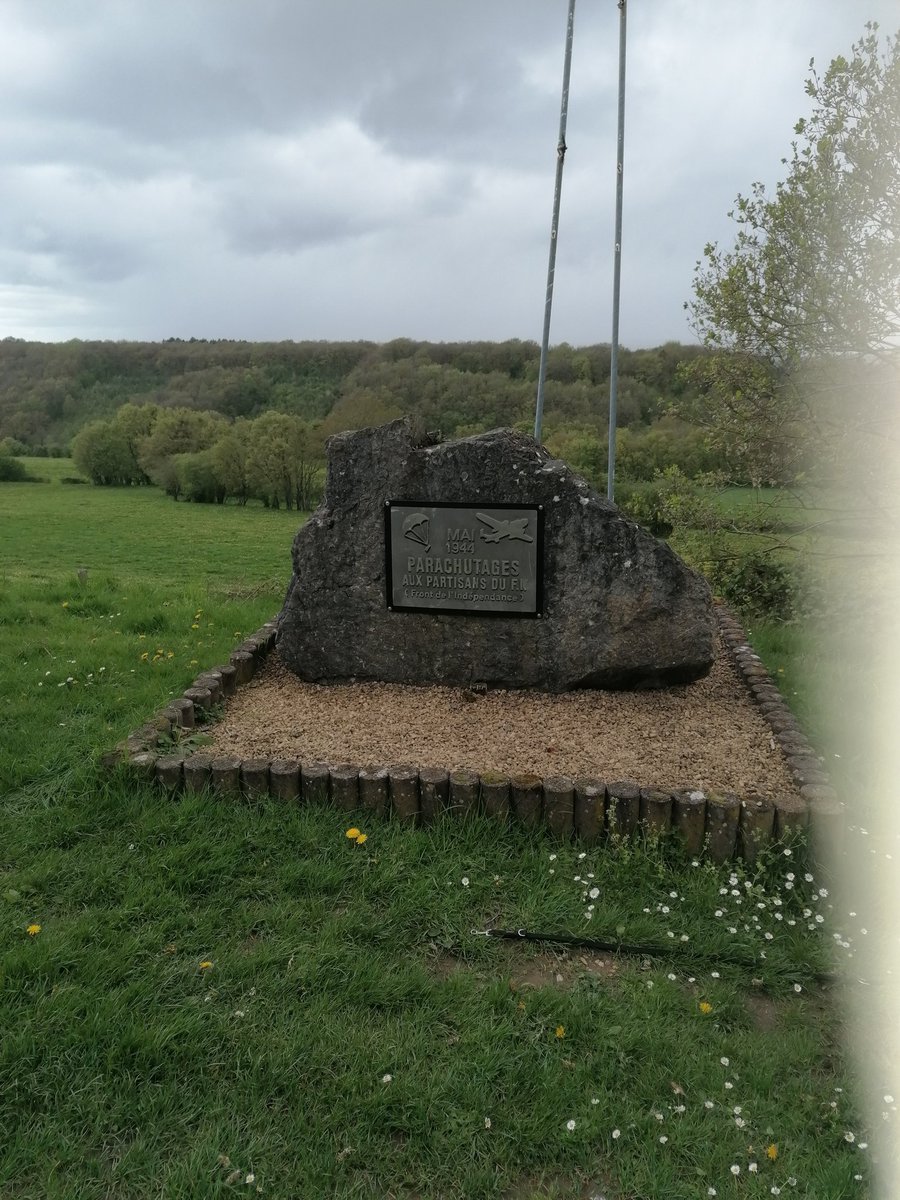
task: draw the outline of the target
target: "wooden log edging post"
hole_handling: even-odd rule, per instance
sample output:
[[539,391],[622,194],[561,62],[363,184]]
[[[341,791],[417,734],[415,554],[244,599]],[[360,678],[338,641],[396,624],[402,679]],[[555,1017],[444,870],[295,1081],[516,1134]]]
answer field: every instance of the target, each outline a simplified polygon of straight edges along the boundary
[[215,795],[224,799],[241,799],[241,760],[228,756],[213,757],[211,764],[211,773],[210,780],[212,789]]
[[704,792],[699,790],[675,792],[672,798],[672,824],[681,837],[686,853],[697,855],[703,852],[706,832],[707,798]]
[[301,800],[304,805],[327,803],[330,797],[330,769],[325,763],[302,763],[300,773]]
[[672,825],[672,804],[673,798],[671,793],[660,789],[642,789],[640,791],[640,823],[646,833],[652,836],[661,836],[670,830]]
[[294,804],[299,803],[301,792],[301,764],[294,760],[273,760],[270,765],[269,776],[270,793],[274,798],[287,804]]
[[545,824],[553,835],[558,838],[568,840],[572,837],[574,830],[575,800],[575,785],[572,779],[562,776],[553,776],[544,779],[543,784]]
[[480,778],[480,803],[481,809],[485,815],[508,820],[510,813],[510,778],[500,773],[491,771],[483,773]]
[[436,768],[421,768],[419,772],[420,808],[422,825],[426,825],[435,821],[447,807],[449,800],[449,791],[450,775],[448,770]]
[[360,807],[359,792],[359,770],[351,764],[341,764],[331,768],[330,772],[331,786],[331,800],[333,805],[341,811],[352,812]]
[[606,785],[602,780],[586,777],[580,777],[575,780],[575,798],[573,819],[575,836],[586,845],[593,845],[603,837],[606,829]]
[[196,753],[185,758],[183,766],[184,790],[188,793],[200,792],[211,785],[212,773],[211,769],[213,759],[211,755],[203,753]]
[[737,845],[737,835],[740,812],[740,800],[735,794],[728,792],[710,792],[706,799],[706,840],[707,852],[713,861],[721,864],[735,857]]
[[512,776],[510,780],[510,800],[512,813],[518,823],[526,828],[535,828],[540,824],[543,805],[543,782],[540,776],[526,773]]
[[611,834],[618,837],[629,837],[637,831],[640,814],[640,787],[635,781],[625,780],[610,783],[607,788],[608,802],[608,829]]
[[156,778],[166,792],[172,795],[180,791],[183,777],[183,764],[184,760],[181,755],[172,755],[156,759],[155,767]]
[[365,767],[360,770],[358,783],[360,796],[360,804],[362,809],[378,818],[386,818],[389,813],[389,773],[387,767]]
[[242,795],[248,800],[259,800],[269,795],[269,773],[270,761],[259,759],[242,760],[240,774]]
[[477,811],[480,783],[479,775],[471,769],[458,769],[450,773],[449,780],[449,798],[448,811],[458,816],[464,816],[469,815]]
[[159,756],[155,753],[147,751],[142,751],[132,755],[130,759],[130,764],[131,768],[135,774],[147,780],[152,780],[156,778],[156,766]]
[[420,811],[419,774],[415,767],[404,765],[390,767],[388,773],[391,815],[404,823],[417,824]]

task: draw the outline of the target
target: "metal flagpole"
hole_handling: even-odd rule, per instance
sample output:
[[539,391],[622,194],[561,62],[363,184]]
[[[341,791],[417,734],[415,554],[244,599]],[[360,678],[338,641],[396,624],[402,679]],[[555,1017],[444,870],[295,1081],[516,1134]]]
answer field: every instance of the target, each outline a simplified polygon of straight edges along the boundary
[[624,152],[624,106],[625,96],[626,0],[617,0],[620,14],[617,156],[613,299],[612,337],[610,375],[608,478],[607,497],[611,502],[614,498],[618,378],[619,322],[623,192]]
[[565,154],[567,149],[565,139],[570,72],[573,37],[575,0],[569,0],[567,33],[561,103],[560,121],[557,148],[557,159],[545,306],[536,406],[534,437],[539,443],[541,439],[545,383],[554,279],[562,178]]

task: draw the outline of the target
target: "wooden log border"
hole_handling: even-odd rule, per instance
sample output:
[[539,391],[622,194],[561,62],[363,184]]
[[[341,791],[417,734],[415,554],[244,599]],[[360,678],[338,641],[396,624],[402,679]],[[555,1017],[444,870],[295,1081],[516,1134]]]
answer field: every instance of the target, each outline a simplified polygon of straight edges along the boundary
[[530,830],[541,826],[558,839],[578,838],[586,844],[644,834],[677,833],[689,853],[724,862],[738,856],[752,862],[763,847],[808,830],[814,841],[833,841],[843,823],[844,806],[829,783],[822,757],[815,752],[734,615],[718,602],[714,609],[725,650],[782,753],[797,790],[774,798],[685,789],[682,782],[666,788],[648,788],[635,781],[514,775],[391,764],[382,765],[212,758],[201,748],[185,755],[178,747],[179,734],[200,728],[214,718],[215,707],[252,679],[277,643],[277,619],[268,622],[232,652],[228,663],[202,672],[184,692],[100,759],[109,771],[125,765],[136,777],[154,780],[167,795],[207,788],[224,800],[251,802],[268,796],[284,803],[329,803],[343,811],[425,825],[444,812],[460,817],[476,811]]

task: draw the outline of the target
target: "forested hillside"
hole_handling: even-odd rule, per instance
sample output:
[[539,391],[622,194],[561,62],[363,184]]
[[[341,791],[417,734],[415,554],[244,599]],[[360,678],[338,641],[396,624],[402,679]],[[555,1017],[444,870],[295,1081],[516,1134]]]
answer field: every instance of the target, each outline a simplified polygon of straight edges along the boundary
[[126,402],[215,411],[229,417],[256,415],[271,407],[312,419],[324,419],[341,393],[343,381],[374,348],[368,343],[253,343],[170,339],[162,343],[93,342],[37,343],[9,338],[0,341],[0,438],[11,437],[26,444],[32,452],[66,449],[75,433],[89,421],[109,418]]
[[[365,342],[305,342],[257,343],[171,339],[162,343],[82,342],[43,344],[8,338],[0,342],[0,438],[13,438],[37,453],[67,450],[74,435],[89,421],[109,418],[125,403],[216,412],[230,419],[256,416],[271,409],[327,424],[328,430],[417,411],[428,425],[446,434],[532,421],[540,348],[533,342],[424,343],[401,339],[382,345]],[[574,348],[563,343],[549,353],[545,425],[548,433],[563,426],[605,427],[608,402],[609,346]],[[621,352],[619,418],[625,426],[650,424],[680,392],[678,364],[703,352],[696,348],[671,343],[656,349]]]
[[[413,415],[444,436],[464,435],[500,426],[532,429],[539,360],[539,346],[532,342],[427,343],[401,339],[385,344],[314,342],[255,343],[174,339],[161,343],[33,343],[8,338],[0,343],[0,454],[73,454],[80,468],[97,484],[162,486],[176,498],[210,501],[261,499],[267,504],[308,507],[323,462],[325,440],[331,433]],[[700,348],[670,343],[658,348],[620,352],[618,458],[623,476],[641,481],[673,465],[692,477],[717,467],[717,456],[707,447],[705,433],[679,419],[677,409],[692,400],[684,368],[706,353]],[[600,485],[606,468],[610,348],[604,345],[577,348],[561,343],[548,357],[543,438],[550,449]]]

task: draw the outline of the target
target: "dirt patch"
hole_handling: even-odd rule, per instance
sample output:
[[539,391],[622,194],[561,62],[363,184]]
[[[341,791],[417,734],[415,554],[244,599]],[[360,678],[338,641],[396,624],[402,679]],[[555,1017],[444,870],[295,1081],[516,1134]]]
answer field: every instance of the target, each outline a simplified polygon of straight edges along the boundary
[[363,765],[413,764],[418,767],[469,768],[481,773],[594,776],[610,781],[629,778],[649,787],[731,790],[742,796],[753,792],[773,796],[795,791],[781,751],[721,643],[708,677],[687,686],[644,692],[583,691],[558,694],[497,689],[480,696],[461,688],[364,683],[312,684],[299,680],[272,652],[263,670],[227,703],[222,721],[210,729],[212,753],[246,759],[277,758]]
[[754,1029],[762,1033],[772,1033],[779,1027],[779,1015],[777,1006],[771,998],[761,994],[751,994],[746,996],[745,1001],[747,1011]]
[[[507,978],[510,991],[517,992],[521,989],[552,987],[566,990],[575,985],[580,977],[587,975],[600,979],[615,979],[620,971],[621,964],[614,955],[556,953],[552,951],[542,951],[528,958],[523,958],[520,944],[501,944],[497,946],[499,962],[492,965],[489,972],[492,979],[498,975]],[[444,980],[461,971],[480,969],[451,953],[439,951],[430,963],[430,968],[437,978]]]
[[539,1172],[524,1175],[502,1192],[502,1200],[608,1200],[613,1200],[608,1177],[586,1179],[555,1172]]
[[612,956],[587,955],[558,957],[548,954],[541,954],[524,962],[511,973],[510,984],[512,990],[533,987],[549,987],[568,988],[574,985],[581,976],[588,975],[598,978],[612,979],[619,973],[619,965]]

